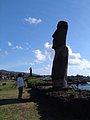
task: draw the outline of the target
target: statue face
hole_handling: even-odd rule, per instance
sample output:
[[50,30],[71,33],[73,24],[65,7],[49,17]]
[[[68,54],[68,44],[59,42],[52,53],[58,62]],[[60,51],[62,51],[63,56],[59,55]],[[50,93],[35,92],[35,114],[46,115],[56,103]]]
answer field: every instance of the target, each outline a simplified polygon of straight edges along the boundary
[[68,25],[67,22],[63,21],[59,21],[61,22],[58,22],[57,27],[57,29],[61,29],[66,30],[68,29]]
[[52,36],[53,38],[53,47],[51,48],[56,49],[64,45],[66,45],[66,38],[68,26],[67,22],[63,21],[59,21],[57,25],[57,28]]

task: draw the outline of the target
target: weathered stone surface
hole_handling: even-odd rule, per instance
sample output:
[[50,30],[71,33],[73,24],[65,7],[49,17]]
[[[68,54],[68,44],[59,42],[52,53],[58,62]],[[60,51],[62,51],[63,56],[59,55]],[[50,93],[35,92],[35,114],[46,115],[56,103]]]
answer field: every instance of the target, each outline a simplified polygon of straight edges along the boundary
[[56,88],[61,88],[66,87],[67,83],[66,79],[67,75],[67,71],[68,59],[68,48],[66,46],[66,38],[68,27],[68,26],[67,22],[63,21],[59,21],[61,22],[58,22],[56,31],[54,33],[52,36],[53,38],[53,45],[52,47],[55,51],[55,56],[53,61],[52,72],[52,79],[53,87]]
[[30,69],[30,77],[32,77],[32,68],[30,67],[29,71]]

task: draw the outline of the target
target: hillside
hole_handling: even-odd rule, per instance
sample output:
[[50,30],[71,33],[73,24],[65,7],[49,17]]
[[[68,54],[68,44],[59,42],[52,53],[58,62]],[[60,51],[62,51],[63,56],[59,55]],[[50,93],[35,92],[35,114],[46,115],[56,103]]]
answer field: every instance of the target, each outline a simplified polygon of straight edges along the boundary
[[[0,80],[6,80],[11,79],[15,79],[18,74],[18,73],[22,73],[24,77],[29,77],[31,75],[28,73],[15,71],[2,70],[0,70]],[[34,76],[40,76],[40,75],[32,73],[32,76],[36,77]]]

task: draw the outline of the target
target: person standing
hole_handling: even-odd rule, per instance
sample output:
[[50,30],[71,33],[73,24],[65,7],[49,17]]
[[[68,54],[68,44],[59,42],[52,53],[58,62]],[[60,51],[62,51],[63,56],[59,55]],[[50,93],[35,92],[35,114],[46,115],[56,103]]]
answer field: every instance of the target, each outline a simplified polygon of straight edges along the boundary
[[21,73],[19,73],[17,77],[17,86],[19,91],[18,92],[18,99],[22,99],[23,89],[24,85],[24,81]]

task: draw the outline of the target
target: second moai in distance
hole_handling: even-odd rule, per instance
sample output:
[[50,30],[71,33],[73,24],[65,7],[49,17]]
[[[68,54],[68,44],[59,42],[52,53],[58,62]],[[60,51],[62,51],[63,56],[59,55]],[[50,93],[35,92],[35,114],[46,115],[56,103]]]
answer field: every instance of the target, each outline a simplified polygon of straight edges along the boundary
[[66,81],[67,77],[67,73],[68,59],[68,48],[66,46],[66,38],[68,27],[68,23],[65,21],[59,21],[57,25],[57,28],[53,35],[52,34],[53,40],[53,44],[52,48],[55,50],[55,54],[53,62],[52,71],[52,80],[53,88],[61,89],[66,87],[67,85],[67,79]]
[[30,69],[30,77],[32,77],[32,68],[30,67],[29,71]]

